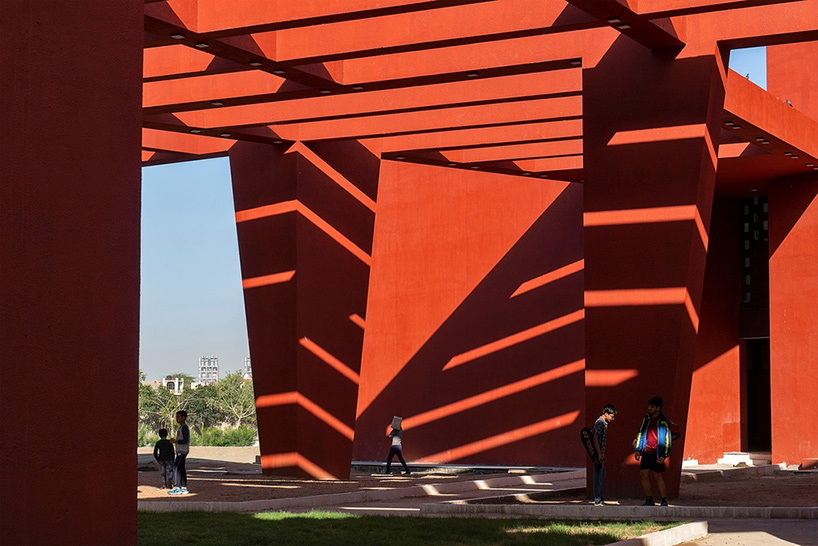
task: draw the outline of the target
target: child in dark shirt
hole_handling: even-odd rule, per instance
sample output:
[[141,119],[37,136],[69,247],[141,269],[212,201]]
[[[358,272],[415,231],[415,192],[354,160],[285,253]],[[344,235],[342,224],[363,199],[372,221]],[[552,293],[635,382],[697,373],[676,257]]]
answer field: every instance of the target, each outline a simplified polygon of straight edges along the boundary
[[174,447],[170,440],[167,439],[168,433],[167,429],[162,428],[158,432],[160,440],[156,442],[153,453],[156,460],[160,465],[162,470],[162,489],[171,487],[173,478],[174,454]]

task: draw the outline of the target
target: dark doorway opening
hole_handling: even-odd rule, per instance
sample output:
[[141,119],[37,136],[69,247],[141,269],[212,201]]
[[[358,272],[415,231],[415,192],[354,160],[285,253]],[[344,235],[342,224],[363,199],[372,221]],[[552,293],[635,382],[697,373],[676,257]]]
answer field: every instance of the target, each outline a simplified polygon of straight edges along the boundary
[[743,440],[743,450],[750,452],[771,452],[771,400],[770,369],[770,338],[745,339],[745,364],[746,394],[744,401],[746,412],[746,436]]
[[771,409],[769,303],[769,256],[768,201],[767,196],[754,196],[740,200],[742,212],[741,265],[742,299],[740,305],[740,335],[743,340],[742,346],[743,384],[742,409],[743,419],[742,450],[750,452],[771,452]]

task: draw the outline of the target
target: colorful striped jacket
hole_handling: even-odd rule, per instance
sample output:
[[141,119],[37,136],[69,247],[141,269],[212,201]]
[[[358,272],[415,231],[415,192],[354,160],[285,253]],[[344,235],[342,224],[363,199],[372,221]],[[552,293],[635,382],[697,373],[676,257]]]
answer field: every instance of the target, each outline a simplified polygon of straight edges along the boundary
[[[671,448],[672,441],[678,438],[680,434],[678,425],[672,422],[662,413],[660,413],[658,423],[658,435],[657,458],[667,458]],[[636,438],[634,441],[634,449],[639,452],[643,452],[647,444],[647,433],[651,418],[650,414],[646,414],[643,420]]]

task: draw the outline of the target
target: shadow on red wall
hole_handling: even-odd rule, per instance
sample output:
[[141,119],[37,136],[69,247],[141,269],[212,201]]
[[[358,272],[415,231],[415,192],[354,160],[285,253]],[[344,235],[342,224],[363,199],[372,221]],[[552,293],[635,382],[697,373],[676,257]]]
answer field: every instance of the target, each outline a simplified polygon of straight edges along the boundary
[[[582,186],[569,184],[448,317],[363,411],[360,405],[353,456],[358,460],[377,460],[385,456],[389,446],[384,434],[393,414],[404,416],[406,459],[442,463],[553,465],[578,466],[584,457],[576,435],[584,420],[584,347],[582,244]],[[415,225],[416,230],[429,230],[427,244],[436,244],[433,223],[448,221],[437,217],[427,225]],[[460,282],[454,265],[450,283]],[[383,302],[374,300],[370,287],[370,308]],[[482,219],[503,223],[504,217]],[[414,301],[403,301],[401,305],[412,306]],[[418,223],[417,217],[404,219]]]

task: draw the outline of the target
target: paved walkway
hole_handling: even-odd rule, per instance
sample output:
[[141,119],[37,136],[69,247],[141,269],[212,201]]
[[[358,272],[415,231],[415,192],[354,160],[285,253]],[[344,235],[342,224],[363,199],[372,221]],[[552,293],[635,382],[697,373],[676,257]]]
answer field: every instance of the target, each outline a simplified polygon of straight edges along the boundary
[[695,541],[684,543],[684,546],[781,546],[787,545],[808,546],[818,545],[818,520],[777,520],[743,519],[731,519],[729,520],[709,520],[709,533],[707,537]]
[[[197,502],[190,498],[183,502],[155,502],[139,500],[140,509],[155,510],[208,510],[253,511],[272,510],[307,511],[316,509],[375,515],[446,517],[454,514],[440,505],[454,504],[453,509],[467,515],[486,518],[519,517],[550,517],[570,517],[586,519],[596,517],[603,519],[629,517],[624,512],[638,510],[636,517],[643,517],[645,509],[627,504],[598,508],[581,500],[548,502],[549,493],[561,492],[562,500],[568,492],[585,489],[584,469],[571,472],[542,473],[531,475],[492,477],[488,475],[452,482],[406,483],[406,487],[381,487],[323,495],[237,502]],[[715,507],[672,506],[649,516],[657,519],[680,518],[688,520],[706,519],[709,524],[709,537],[686,543],[685,546],[779,546],[783,545],[818,546],[818,508],[806,508],[799,513],[787,512],[790,508],[770,510],[763,507],[745,508],[753,512],[741,513],[742,508],[725,506]],[[720,481],[728,478],[752,476],[759,480],[754,487],[764,487],[772,472],[769,468],[740,469],[742,468],[696,468],[685,481]],[[682,513],[691,509],[700,509],[701,513]],[[484,499],[480,504],[469,504],[476,499]],[[811,518],[807,519],[779,519],[788,517]],[[806,504],[818,504],[805,498]],[[757,519],[743,519],[751,514]],[[714,509],[721,512],[712,517]]]

